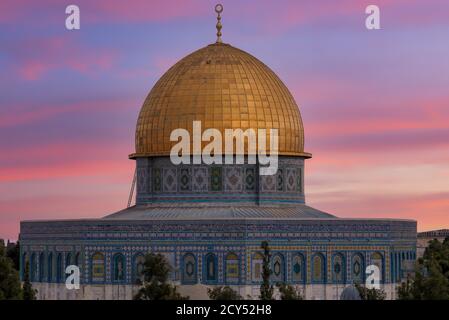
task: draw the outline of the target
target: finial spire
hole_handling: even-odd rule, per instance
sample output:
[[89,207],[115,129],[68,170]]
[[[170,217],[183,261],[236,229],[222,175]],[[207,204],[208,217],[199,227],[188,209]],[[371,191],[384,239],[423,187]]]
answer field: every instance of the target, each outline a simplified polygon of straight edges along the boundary
[[217,14],[217,22],[216,26],[217,32],[217,38],[216,43],[222,43],[222,39],[221,38],[222,35],[221,31],[222,27],[221,20],[221,14],[223,11],[223,5],[221,4],[217,4],[215,7],[215,11]]

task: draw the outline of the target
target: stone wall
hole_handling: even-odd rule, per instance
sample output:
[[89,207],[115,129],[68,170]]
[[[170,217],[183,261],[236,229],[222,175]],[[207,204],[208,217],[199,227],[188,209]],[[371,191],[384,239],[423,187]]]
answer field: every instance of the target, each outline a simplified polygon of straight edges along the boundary
[[[124,285],[81,285],[80,289],[76,290],[67,290],[64,284],[61,284],[33,283],[33,287],[38,290],[37,298],[40,300],[131,300],[139,290],[140,286]],[[307,300],[339,300],[342,292],[347,285],[297,285],[296,287]],[[191,300],[208,300],[207,289],[214,287],[201,284],[195,285],[187,285],[179,286],[179,292],[185,296],[189,296]],[[257,300],[260,293],[260,286],[230,286],[235,290],[244,298]],[[397,295],[396,289],[398,284],[386,284],[381,286],[381,289],[385,291],[387,300],[395,300]],[[279,292],[275,289],[274,297],[279,300]]]

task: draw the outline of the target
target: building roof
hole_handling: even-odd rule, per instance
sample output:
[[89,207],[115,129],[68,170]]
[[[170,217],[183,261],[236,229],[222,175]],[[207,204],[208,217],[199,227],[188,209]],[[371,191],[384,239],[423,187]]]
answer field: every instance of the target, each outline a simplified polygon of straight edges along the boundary
[[418,238],[444,238],[449,236],[449,229],[442,229],[438,230],[434,230],[423,232],[418,233]]
[[313,208],[303,204],[298,204],[294,206],[271,207],[251,206],[246,206],[236,207],[232,206],[226,207],[213,206],[191,207],[180,207],[173,206],[169,207],[159,206],[134,206],[120,211],[104,217],[103,219],[132,220],[170,219],[190,220],[193,219],[246,219],[256,218],[261,219],[265,218],[274,219],[280,218],[303,219],[326,218],[336,218],[335,216]]

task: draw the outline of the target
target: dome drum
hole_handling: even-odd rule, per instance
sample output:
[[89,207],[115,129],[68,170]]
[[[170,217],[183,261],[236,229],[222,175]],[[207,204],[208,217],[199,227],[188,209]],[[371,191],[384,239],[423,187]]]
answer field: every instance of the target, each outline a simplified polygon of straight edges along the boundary
[[280,156],[278,160],[278,169],[275,175],[259,175],[260,164],[250,164],[246,161],[242,164],[207,165],[203,164],[174,165],[169,157],[141,157],[136,159],[137,171],[136,180],[137,188],[136,205],[161,204],[172,204],[190,206],[221,204],[257,205],[266,206],[274,205],[279,206],[288,206],[305,203],[304,190],[304,158],[287,156]]

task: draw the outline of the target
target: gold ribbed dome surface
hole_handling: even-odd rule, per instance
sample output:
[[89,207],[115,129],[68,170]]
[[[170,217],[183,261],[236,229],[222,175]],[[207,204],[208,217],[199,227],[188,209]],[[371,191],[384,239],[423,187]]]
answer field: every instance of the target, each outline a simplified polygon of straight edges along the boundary
[[[216,128],[222,133],[224,150],[224,129],[255,129],[267,129],[267,136],[270,128],[279,130],[279,155],[311,156],[304,152],[304,133],[301,115],[292,95],[276,74],[260,61],[251,55],[227,44],[215,43],[198,50],[185,57],[169,69],[158,81],[148,95],[139,114],[136,131],[136,153],[130,155],[131,158],[148,156],[168,156],[172,147],[178,142],[170,142],[170,134],[174,129],[183,128],[189,131],[192,139],[193,121],[201,121],[203,131],[209,128]],[[267,137],[267,151],[270,150]],[[203,142],[203,147],[209,142]]]

